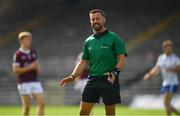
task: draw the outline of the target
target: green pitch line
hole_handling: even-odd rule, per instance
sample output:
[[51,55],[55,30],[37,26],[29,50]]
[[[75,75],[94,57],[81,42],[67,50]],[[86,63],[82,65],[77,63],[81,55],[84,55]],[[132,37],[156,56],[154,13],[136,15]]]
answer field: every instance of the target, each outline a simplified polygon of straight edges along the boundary
[[[162,110],[143,110],[137,109],[139,110],[131,109],[127,108],[129,107],[123,106],[118,106],[117,109],[116,114],[124,116],[124,115],[129,116],[153,116],[151,115],[156,116],[165,115],[165,112]],[[79,106],[47,106],[45,110],[45,112],[46,116],[56,115],[63,116],[69,115],[78,116],[79,110]],[[7,116],[14,115],[20,115],[21,113],[21,106],[0,106],[0,115],[2,116],[9,115]],[[95,116],[100,115],[104,115],[105,113],[104,108],[105,107],[97,105],[99,106],[95,106],[92,112],[92,115]],[[35,107],[32,107],[30,115],[35,115]]]

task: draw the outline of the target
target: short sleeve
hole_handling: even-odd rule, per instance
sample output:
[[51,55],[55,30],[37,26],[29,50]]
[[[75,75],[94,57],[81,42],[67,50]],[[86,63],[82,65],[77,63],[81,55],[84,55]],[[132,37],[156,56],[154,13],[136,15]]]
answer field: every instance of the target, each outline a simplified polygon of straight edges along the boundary
[[16,66],[20,66],[20,60],[17,54],[14,54],[13,57],[13,65]]
[[114,46],[115,50],[115,54],[118,55],[125,54],[127,57],[127,51],[126,50],[125,43],[120,37],[116,37],[118,38],[115,38]]
[[82,53],[82,58],[80,59],[85,60],[89,60],[89,54],[88,49],[86,44],[88,43],[84,42]]
[[176,65],[180,65],[180,58],[178,56],[176,60]]

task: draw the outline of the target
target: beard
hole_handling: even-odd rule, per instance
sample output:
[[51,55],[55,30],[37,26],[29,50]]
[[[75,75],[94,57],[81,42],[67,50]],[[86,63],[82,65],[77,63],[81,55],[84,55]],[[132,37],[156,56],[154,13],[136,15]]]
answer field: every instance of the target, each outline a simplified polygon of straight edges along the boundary
[[98,31],[102,29],[103,28],[103,24],[97,23],[93,24],[92,26],[95,31]]

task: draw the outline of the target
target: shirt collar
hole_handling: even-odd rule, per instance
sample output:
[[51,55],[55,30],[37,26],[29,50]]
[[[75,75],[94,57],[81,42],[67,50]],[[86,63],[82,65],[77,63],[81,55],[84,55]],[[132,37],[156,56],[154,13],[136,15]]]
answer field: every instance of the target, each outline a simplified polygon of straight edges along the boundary
[[169,57],[174,56],[174,53],[172,53],[169,55],[168,55],[164,53],[164,56]]
[[24,53],[29,54],[30,53],[30,49],[26,50],[22,49],[24,48],[19,48],[19,52],[20,51]]
[[107,28],[106,30],[100,33],[96,33],[94,32],[93,36],[97,38],[98,39],[99,39],[103,36],[109,32],[109,30]]

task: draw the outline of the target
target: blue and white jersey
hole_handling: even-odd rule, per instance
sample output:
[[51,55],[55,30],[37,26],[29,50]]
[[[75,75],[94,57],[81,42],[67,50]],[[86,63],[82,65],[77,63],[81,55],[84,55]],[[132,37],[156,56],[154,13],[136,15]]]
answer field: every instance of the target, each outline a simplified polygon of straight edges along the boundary
[[178,74],[175,72],[170,72],[165,69],[170,68],[174,68],[178,65],[180,65],[180,59],[177,55],[173,54],[168,56],[169,55],[163,54],[161,54],[158,58],[156,65],[158,65],[160,68],[163,80],[162,86],[171,85],[177,85],[179,84],[178,79]]

